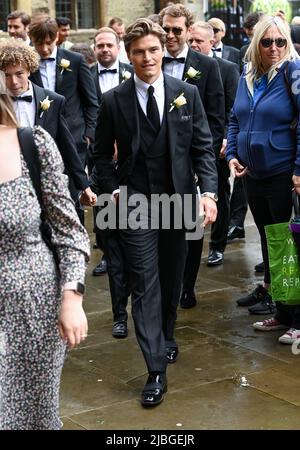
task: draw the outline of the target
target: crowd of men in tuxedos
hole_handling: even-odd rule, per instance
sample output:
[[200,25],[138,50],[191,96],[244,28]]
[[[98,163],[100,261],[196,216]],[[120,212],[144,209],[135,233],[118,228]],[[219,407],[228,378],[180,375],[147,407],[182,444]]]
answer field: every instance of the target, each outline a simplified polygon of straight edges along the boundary
[[[48,131],[56,142],[63,159],[70,182],[70,191],[74,200],[94,207],[98,194],[109,194],[114,208],[118,210],[126,191],[127,198],[126,213],[128,218],[135,209],[130,199],[137,195],[149,200],[155,195],[167,194],[176,197],[184,209],[186,195],[192,198],[192,220],[195,224],[199,214],[203,212],[204,226],[212,224],[208,264],[213,265],[222,263],[229,223],[229,174],[224,158],[226,143],[226,129],[239,75],[238,51],[222,44],[221,39],[225,34],[225,24],[217,19],[210,24],[199,22],[193,25],[193,16],[182,4],[173,4],[162,10],[158,16],[159,24],[149,19],[139,19],[129,26],[124,36],[124,26],[120,20],[113,20],[110,25],[117,28],[102,27],[95,35],[93,45],[97,63],[90,70],[82,55],[57,45],[66,42],[68,23],[45,17],[37,18],[30,23],[25,16],[12,13],[8,18],[9,31],[12,37],[23,38],[23,44],[13,40],[0,45],[0,68],[5,74],[8,89],[13,97],[16,115],[22,127],[40,125]],[[98,247],[104,251],[109,278],[113,313],[113,336],[119,338],[127,337],[127,303],[130,295],[136,336],[144,357],[148,372],[148,377],[141,395],[142,406],[152,406],[160,404],[167,389],[167,365],[176,362],[179,351],[175,336],[176,311],[179,303],[184,308],[192,308],[196,303],[194,288],[202,254],[203,238],[186,241],[186,226],[177,227],[172,216],[167,230],[163,225],[164,208],[158,208],[158,226],[152,228],[153,211],[148,207],[141,212],[141,218],[146,227],[137,228],[129,226],[103,230],[95,220]],[[125,49],[131,64],[120,59],[120,50]],[[103,267],[102,260],[96,269],[95,275],[101,273]],[[63,37],[59,37],[58,26],[64,28]],[[87,163],[89,168],[89,179],[84,171]],[[83,221],[83,212],[78,206],[78,213]]]

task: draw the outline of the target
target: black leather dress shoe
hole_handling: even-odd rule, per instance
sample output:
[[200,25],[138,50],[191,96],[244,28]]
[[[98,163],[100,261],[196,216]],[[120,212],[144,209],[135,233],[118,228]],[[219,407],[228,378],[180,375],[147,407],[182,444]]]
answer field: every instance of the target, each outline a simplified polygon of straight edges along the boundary
[[103,275],[107,273],[107,264],[106,260],[101,260],[99,264],[96,266],[92,272],[92,275],[95,276],[99,276]]
[[207,262],[207,266],[214,266],[223,264],[224,258],[224,253],[220,251],[214,250],[210,250]]
[[180,304],[181,308],[185,309],[189,309],[194,307],[197,303],[197,301],[194,293],[182,292],[180,299]]
[[128,332],[127,323],[124,321],[114,322],[112,329],[112,336],[120,339],[125,338],[128,336]]
[[254,269],[256,273],[264,273],[265,269],[264,266],[264,262],[262,262],[260,263],[256,265],[255,265]]
[[175,363],[177,359],[178,354],[179,352],[178,347],[166,347],[167,362],[170,364]]
[[146,407],[150,407],[155,406],[159,404],[163,401],[164,395],[167,391],[167,384],[166,375],[163,373],[150,373],[148,377],[147,381],[141,395],[141,401],[142,405]]
[[241,239],[245,238],[245,232],[244,228],[236,226],[232,226],[231,228],[230,226],[227,236],[227,242],[231,242],[235,239]]

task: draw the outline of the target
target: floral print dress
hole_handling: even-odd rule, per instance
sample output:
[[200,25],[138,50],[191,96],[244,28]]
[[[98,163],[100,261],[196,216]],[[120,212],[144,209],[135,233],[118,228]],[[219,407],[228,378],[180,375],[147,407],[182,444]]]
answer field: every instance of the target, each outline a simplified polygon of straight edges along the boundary
[[49,134],[39,127],[35,127],[33,131],[34,139],[39,152],[41,167],[41,184],[43,200],[48,221],[52,230],[52,239],[56,247],[60,262],[58,272],[52,253],[42,240],[40,229],[40,206],[33,187],[26,164],[21,153],[22,175],[15,179],[0,184],[0,429],[11,430],[41,430],[62,428],[59,417],[59,384],[66,351],[66,346],[58,333],[58,315],[61,299],[61,287],[65,282],[77,280],[83,282],[85,270],[89,255],[89,243],[87,233],[78,220],[67,186],[67,177],[63,173],[63,164],[56,146]]

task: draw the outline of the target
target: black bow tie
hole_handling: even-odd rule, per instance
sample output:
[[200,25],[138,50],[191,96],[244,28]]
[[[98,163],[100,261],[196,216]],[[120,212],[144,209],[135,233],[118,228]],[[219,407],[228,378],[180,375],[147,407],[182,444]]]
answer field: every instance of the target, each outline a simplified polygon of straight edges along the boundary
[[42,61],[55,61],[55,58],[53,57],[48,57],[50,58],[44,58],[40,60]]
[[102,69],[101,71],[100,69],[99,75],[107,73],[117,73],[117,69]]
[[185,58],[183,57],[176,58],[170,57],[164,57],[164,63],[167,63],[176,62],[184,64],[185,62]]
[[23,96],[11,97],[13,101],[19,101],[32,102],[32,95],[26,95],[28,96]]
[[215,52],[222,52],[222,49],[220,48],[214,48],[213,46],[212,51]]

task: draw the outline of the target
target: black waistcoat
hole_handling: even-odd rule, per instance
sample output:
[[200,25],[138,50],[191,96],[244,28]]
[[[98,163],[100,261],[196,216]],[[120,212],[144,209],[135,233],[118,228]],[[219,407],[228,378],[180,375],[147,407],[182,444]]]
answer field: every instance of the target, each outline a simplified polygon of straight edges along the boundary
[[140,130],[140,147],[137,153],[134,166],[128,181],[128,185],[132,187],[135,191],[140,192],[146,195],[167,193],[168,194],[174,193],[174,189],[172,179],[172,175],[167,128],[166,113],[164,113],[163,119],[159,133],[156,133],[147,117],[146,117],[137,100],[138,107]]

